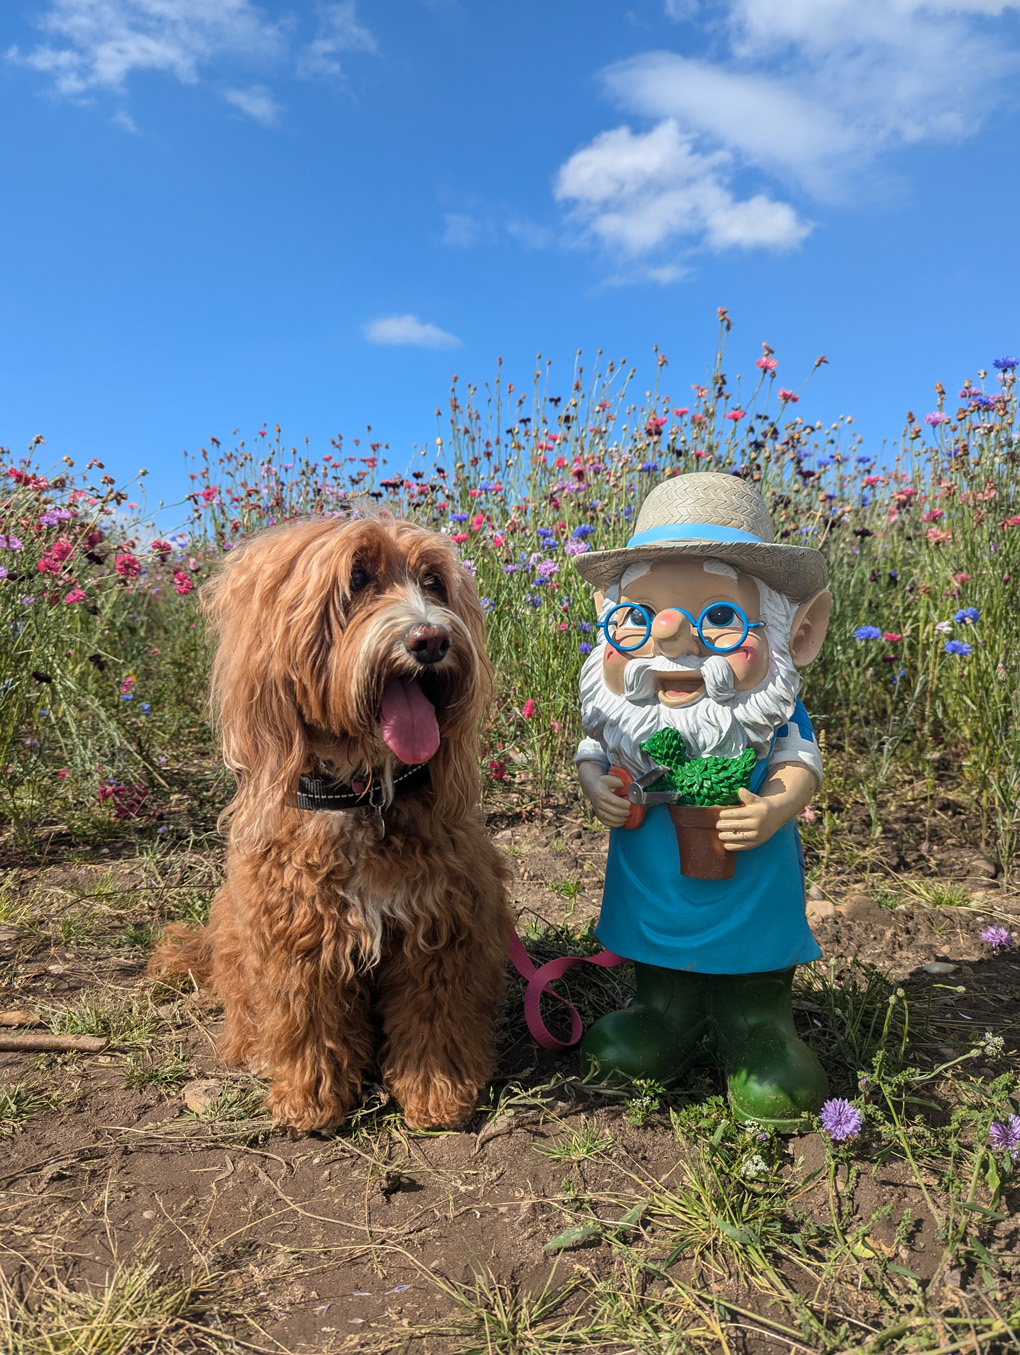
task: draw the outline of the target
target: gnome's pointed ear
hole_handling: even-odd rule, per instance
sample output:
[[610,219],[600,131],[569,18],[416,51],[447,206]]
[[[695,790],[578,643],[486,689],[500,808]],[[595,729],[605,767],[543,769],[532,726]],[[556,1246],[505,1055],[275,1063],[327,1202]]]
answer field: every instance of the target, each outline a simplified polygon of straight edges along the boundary
[[596,590],[594,594],[594,602],[597,616],[601,616],[602,611],[605,601],[605,593],[601,590]]
[[798,668],[808,665],[816,658],[824,641],[832,609],[832,594],[826,590],[821,590],[801,604],[793,618],[790,635],[790,653],[794,665]]

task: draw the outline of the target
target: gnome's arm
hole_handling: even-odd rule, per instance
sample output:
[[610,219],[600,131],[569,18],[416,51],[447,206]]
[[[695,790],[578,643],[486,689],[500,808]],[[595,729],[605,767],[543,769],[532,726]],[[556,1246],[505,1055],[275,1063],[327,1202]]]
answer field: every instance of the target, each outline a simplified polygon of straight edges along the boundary
[[802,761],[783,762],[772,770],[757,795],[743,788],[739,792],[742,804],[723,809],[719,815],[718,834],[728,851],[748,850],[764,843],[788,822],[801,813],[817,790],[820,783],[817,773]]

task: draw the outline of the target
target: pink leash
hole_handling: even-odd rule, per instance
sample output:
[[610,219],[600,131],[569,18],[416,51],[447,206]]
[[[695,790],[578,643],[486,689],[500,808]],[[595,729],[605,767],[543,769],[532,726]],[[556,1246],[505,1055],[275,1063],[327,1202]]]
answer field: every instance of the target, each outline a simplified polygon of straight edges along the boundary
[[[545,1050],[565,1050],[578,1043],[583,1032],[581,1017],[572,1003],[548,986],[578,964],[589,963],[604,968],[612,968],[626,962],[625,958],[607,950],[593,956],[577,956],[557,957],[536,968],[516,932],[511,928],[507,936],[507,953],[517,971],[526,982],[524,1009],[528,1029],[535,1041]],[[553,997],[565,1005],[570,1014],[571,1030],[569,1040],[561,1041],[549,1032],[541,1016],[540,1004],[543,993]]]

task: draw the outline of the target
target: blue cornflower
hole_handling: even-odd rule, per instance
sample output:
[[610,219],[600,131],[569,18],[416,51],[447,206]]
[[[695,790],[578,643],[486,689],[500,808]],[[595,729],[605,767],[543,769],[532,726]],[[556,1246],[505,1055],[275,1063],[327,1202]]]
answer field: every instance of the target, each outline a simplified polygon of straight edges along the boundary
[[964,642],[953,640],[945,642],[944,648],[944,652],[955,655],[968,656],[972,653],[972,646]]
[[537,530],[537,535],[542,538],[555,538],[555,530],[543,527],[539,527]]
[[1020,363],[1020,359],[1007,356],[993,360],[993,366],[1000,371],[1013,371]]
[[859,641],[866,641],[880,639],[882,635],[881,629],[875,626],[865,625],[857,629],[854,634],[855,639]]
[[976,394],[971,396],[971,408],[981,410],[990,410],[994,408],[994,400],[991,398],[982,394]]
[[122,701],[130,702],[134,699],[133,694],[129,693],[122,693],[121,698]]
[[495,605],[494,600],[490,597],[485,597],[480,600],[480,604],[483,612],[489,613],[495,610]]
[[823,1131],[835,1142],[843,1142],[858,1135],[863,1125],[863,1114],[847,1100],[842,1098],[834,1098],[826,1101],[821,1108],[819,1116]]
[[542,598],[541,594],[526,594],[524,597],[524,602],[537,609],[542,606]]
[[142,703],[140,708],[143,714],[148,715],[151,710],[151,705],[148,703]]
[[451,516],[451,522],[461,523],[469,520],[469,515],[465,513],[453,513]]
[[571,534],[572,538],[576,540],[582,540],[591,535],[594,531],[594,527],[588,524],[583,524],[576,527]]
[[653,473],[659,471],[659,464],[653,461],[649,461],[642,464],[639,470],[644,473]]
[[833,464],[833,458],[829,457],[822,458],[819,458],[817,462],[817,468],[822,469],[826,468],[832,464]]
[[582,655],[586,655],[591,652],[593,647],[590,643],[584,642],[578,645],[578,652]]
[[958,610],[954,615],[954,621],[963,624],[974,624],[979,618],[979,610],[973,607],[969,607]]
[[988,1132],[989,1144],[995,1150],[1004,1151],[1012,1156],[1015,1162],[1020,1145],[1020,1117],[1012,1114],[1006,1122],[992,1121]]

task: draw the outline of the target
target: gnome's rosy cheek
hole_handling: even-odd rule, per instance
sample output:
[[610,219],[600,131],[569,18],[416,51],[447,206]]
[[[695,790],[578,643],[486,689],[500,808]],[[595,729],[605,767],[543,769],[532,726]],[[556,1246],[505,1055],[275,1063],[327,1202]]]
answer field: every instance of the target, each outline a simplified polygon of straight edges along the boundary
[[737,650],[727,656],[737,690],[749,690],[759,685],[767,676],[770,663],[770,652],[766,641],[753,634],[749,634],[744,644]]
[[610,691],[619,696],[624,694],[624,671],[629,660],[628,656],[607,645],[603,663],[603,674],[606,685]]

